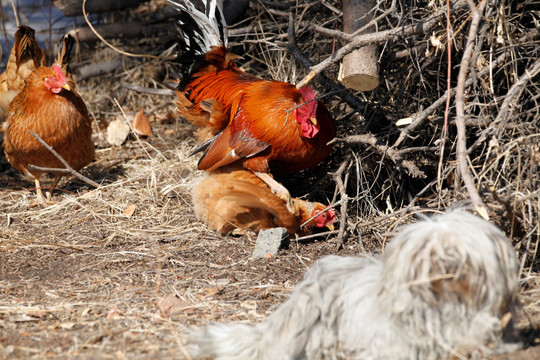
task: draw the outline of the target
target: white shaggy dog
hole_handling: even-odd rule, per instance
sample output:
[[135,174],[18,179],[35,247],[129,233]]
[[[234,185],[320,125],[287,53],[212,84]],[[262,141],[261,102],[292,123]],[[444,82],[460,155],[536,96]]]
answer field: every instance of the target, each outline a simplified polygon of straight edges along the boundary
[[512,310],[518,285],[518,264],[512,245],[498,228],[484,220],[462,211],[456,211],[405,226],[389,245],[380,259],[329,256],[322,259],[310,269],[304,280],[297,286],[288,300],[263,323],[253,326],[245,324],[211,324],[191,334],[191,350],[196,358],[207,357],[223,360],[362,359],[440,359],[484,356],[501,348],[501,317]]

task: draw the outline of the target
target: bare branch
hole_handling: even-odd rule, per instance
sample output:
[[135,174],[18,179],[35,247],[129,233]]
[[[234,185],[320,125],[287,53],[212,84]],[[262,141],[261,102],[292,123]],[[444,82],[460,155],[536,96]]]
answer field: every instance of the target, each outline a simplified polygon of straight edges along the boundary
[[483,16],[484,10],[487,4],[487,0],[483,0],[477,8],[470,8],[473,14],[466,45],[464,53],[461,60],[456,93],[456,115],[457,137],[457,145],[456,154],[459,170],[472,202],[479,214],[487,220],[489,219],[486,206],[480,197],[470,170],[468,166],[470,161],[467,152],[466,138],[465,115],[464,109],[465,97],[464,93],[466,80],[477,31],[480,22]]
[[30,134],[33,136],[49,151],[66,167],[64,168],[51,168],[41,167],[33,165],[28,165],[29,170],[34,170],[48,172],[54,172],[67,173],[73,175],[88,184],[94,187],[99,187],[99,184],[81,174],[75,170],[48,144],[37,134],[29,130]]
[[373,134],[362,134],[358,135],[353,135],[341,139],[337,138],[332,141],[335,142],[339,142],[349,144],[363,144],[375,149],[379,153],[392,161],[400,168],[405,168],[412,177],[419,178],[424,178],[426,177],[425,173],[418,168],[412,161],[405,160],[401,156],[402,152],[384,144],[380,144],[378,139]]

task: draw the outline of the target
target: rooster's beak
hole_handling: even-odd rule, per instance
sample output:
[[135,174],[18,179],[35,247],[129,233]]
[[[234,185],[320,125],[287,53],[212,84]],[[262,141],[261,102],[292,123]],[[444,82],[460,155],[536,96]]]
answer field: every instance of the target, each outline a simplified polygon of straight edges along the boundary
[[309,118],[310,122],[312,122],[313,125],[317,126],[317,122],[318,123],[316,118],[315,117],[311,117]]

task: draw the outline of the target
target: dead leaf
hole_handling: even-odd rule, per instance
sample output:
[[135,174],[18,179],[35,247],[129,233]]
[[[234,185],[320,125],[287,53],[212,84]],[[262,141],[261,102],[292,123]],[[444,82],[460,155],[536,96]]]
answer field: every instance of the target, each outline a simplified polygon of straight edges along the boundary
[[179,296],[175,294],[169,294],[158,303],[158,307],[160,311],[162,317],[168,317],[170,313],[184,310],[193,307],[189,303]]
[[111,122],[110,122],[107,128],[107,142],[114,146],[120,146],[126,139],[128,135],[130,130],[129,125],[125,123],[119,119],[117,119]]
[[125,209],[122,214],[126,216],[131,217],[134,213],[136,209],[136,206],[133,204],[129,204]]
[[132,125],[134,132],[138,134],[138,135],[150,137],[152,134],[152,130],[149,122],[147,117],[145,115],[143,109],[141,109],[135,116],[133,120]]

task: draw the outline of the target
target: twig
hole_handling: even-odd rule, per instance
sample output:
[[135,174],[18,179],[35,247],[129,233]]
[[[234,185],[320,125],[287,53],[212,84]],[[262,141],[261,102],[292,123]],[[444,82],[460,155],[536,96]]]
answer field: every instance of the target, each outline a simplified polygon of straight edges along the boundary
[[502,122],[496,126],[492,126],[492,128],[498,129],[498,136],[500,136],[505,127],[508,120],[508,116],[507,115],[510,104],[514,97],[522,91],[527,83],[535,76],[540,72],[540,59],[537,59],[530,68],[525,70],[525,73],[521,77],[509,90],[506,95],[503,103],[498,113],[496,118],[492,124],[492,125],[496,125],[498,122]]
[[170,89],[160,89],[144,87],[138,85],[126,83],[121,83],[122,87],[135,91],[140,93],[153,95],[168,96],[175,95],[174,91]]
[[480,197],[470,170],[468,166],[469,164],[469,158],[467,152],[465,118],[464,106],[465,100],[465,84],[478,27],[488,0],[482,0],[477,8],[472,2],[469,5],[473,14],[465,49],[460,65],[460,70],[458,76],[456,95],[456,116],[457,138],[456,156],[458,163],[458,167],[464,183],[473,204],[478,212],[484,219],[489,220],[489,216],[485,205]]
[[350,155],[348,155],[342,162],[340,166],[336,172],[331,174],[336,182],[341,198],[340,221],[340,226],[337,237],[335,238],[335,242],[339,249],[343,244],[343,239],[347,229],[347,215],[348,202],[349,198],[346,192],[346,185],[348,177],[348,172],[345,176],[345,181],[342,177],[349,165],[350,161]]
[[[451,97],[447,96],[445,107],[444,116],[444,122],[440,140],[440,147],[439,162],[437,170],[437,188],[439,192],[442,187],[442,179],[441,174],[442,170],[445,151],[445,145],[447,140],[448,128],[448,120],[450,105],[450,101]],[[452,39],[450,21],[450,1],[446,0],[446,5],[447,11],[446,18],[446,27],[447,49],[447,88],[446,93],[451,93],[451,81],[452,59],[451,55],[452,45]]]
[[336,138],[331,142],[337,142],[349,144],[363,144],[373,148],[379,153],[393,162],[400,168],[402,167],[406,169],[411,176],[417,178],[424,178],[426,177],[425,173],[418,168],[413,162],[403,159],[401,155],[406,152],[406,149],[402,152],[384,144],[378,144],[379,140],[372,134],[361,134],[357,135],[348,136],[345,138]]
[[49,168],[41,167],[33,165],[28,165],[29,170],[34,170],[48,172],[55,172],[68,173],[78,178],[88,184],[94,187],[99,187],[99,184],[81,174],[72,168],[60,155],[37,134],[29,130],[30,134],[33,136],[64,165],[66,169],[58,168],[59,169],[53,168]]
[[86,4],[87,0],[83,0],[82,7],[84,18],[88,26],[103,43],[118,53],[119,53],[126,56],[135,57],[141,57],[158,59],[162,58],[161,56],[157,56],[148,54],[138,54],[122,51],[124,50],[119,49],[110,43],[105,40],[96,30],[88,18],[88,14],[86,10]]

